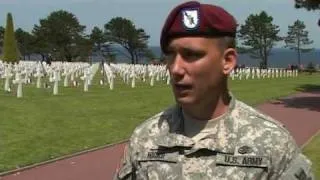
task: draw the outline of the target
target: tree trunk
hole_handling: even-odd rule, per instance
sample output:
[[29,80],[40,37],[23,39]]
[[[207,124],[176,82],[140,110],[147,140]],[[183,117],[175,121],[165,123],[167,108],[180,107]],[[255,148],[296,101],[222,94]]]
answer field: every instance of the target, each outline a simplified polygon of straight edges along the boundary
[[298,65],[300,69],[301,62],[300,58],[301,60],[300,46],[300,36],[298,36],[298,44],[297,48],[298,56]]
[[72,62],[72,54],[66,50],[65,53],[65,60],[68,62]]
[[264,51],[264,63],[265,69],[268,69],[268,58],[267,49],[265,46]]
[[138,52],[136,50],[135,55],[135,63],[138,64],[139,62]]
[[42,60],[43,62],[45,59],[45,55],[43,54],[41,54]]
[[131,64],[135,64],[134,55],[135,54],[131,51],[128,53],[130,53],[131,59]]
[[66,55],[66,57],[65,57],[67,61],[68,62],[72,62],[72,56],[70,55]]
[[300,68],[301,62],[301,55],[300,48],[297,49],[298,57],[298,65]]

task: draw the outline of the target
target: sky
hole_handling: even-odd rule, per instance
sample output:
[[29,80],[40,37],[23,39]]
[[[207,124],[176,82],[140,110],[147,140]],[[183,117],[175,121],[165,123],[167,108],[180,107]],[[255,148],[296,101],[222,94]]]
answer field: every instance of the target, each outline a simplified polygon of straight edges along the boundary
[[[26,31],[31,32],[35,24],[39,24],[39,20],[47,17],[52,12],[58,10],[65,10],[75,15],[81,24],[86,26],[86,33],[89,34],[94,26],[101,28],[113,18],[118,16],[126,18],[130,20],[135,24],[137,28],[143,28],[150,36],[149,45],[154,46],[159,46],[160,33],[166,17],[172,8],[185,0],[0,0],[0,26],[5,27],[7,13],[11,12],[13,16],[15,29],[20,28]],[[316,11],[309,11],[302,9],[294,9],[294,0],[198,0],[201,2],[217,5],[222,7],[231,13],[236,19],[239,24],[243,24],[250,14],[257,14],[264,10],[275,19],[272,22],[280,27],[280,31],[279,35],[286,36],[288,29],[288,25],[291,25],[298,19],[305,22],[306,28],[309,32],[309,38],[314,41],[313,48],[320,48],[320,39],[318,21],[320,17],[320,10]],[[281,43],[276,46],[281,47]]]

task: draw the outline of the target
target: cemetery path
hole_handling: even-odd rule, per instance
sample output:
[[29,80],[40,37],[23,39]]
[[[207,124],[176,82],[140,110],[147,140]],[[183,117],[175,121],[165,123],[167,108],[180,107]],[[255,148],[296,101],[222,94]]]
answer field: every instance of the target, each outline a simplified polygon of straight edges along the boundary
[[[107,180],[111,179],[118,165],[121,158],[125,142],[117,145],[112,146],[72,157],[32,168],[19,172],[12,173],[1,178],[1,180]],[[256,108],[282,122],[292,134],[301,148],[314,135],[320,130],[320,89],[318,90],[314,90],[297,94],[259,105]]]

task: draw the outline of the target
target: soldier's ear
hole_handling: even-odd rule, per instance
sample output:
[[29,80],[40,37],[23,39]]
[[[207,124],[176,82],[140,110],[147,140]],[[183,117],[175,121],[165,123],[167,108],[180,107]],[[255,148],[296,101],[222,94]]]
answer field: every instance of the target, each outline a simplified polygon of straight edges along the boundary
[[237,58],[238,56],[236,50],[233,48],[229,48],[225,50],[222,56],[222,63],[223,67],[222,71],[225,75],[229,75],[231,72],[235,67],[237,63]]

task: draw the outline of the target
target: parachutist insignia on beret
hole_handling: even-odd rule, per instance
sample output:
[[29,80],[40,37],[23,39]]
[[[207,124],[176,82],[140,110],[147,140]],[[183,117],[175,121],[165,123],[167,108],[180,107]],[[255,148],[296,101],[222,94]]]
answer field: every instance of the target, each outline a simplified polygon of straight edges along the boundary
[[191,2],[186,2],[178,6],[171,11],[166,20],[161,32],[160,42],[161,48],[164,53],[167,53],[167,47],[170,41],[171,40],[178,37],[192,37],[196,36],[217,37],[225,37],[223,36],[235,37],[236,35],[237,24],[235,19],[232,15],[222,8],[218,6],[207,4],[202,4],[196,1],[189,1]]
[[187,9],[189,10],[184,10],[180,11],[182,12],[182,21],[185,28],[191,30],[191,29],[195,29],[198,28],[200,23],[199,22],[199,13],[198,9]]

